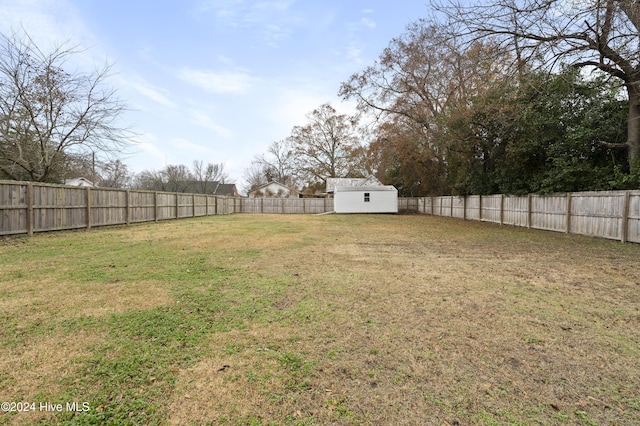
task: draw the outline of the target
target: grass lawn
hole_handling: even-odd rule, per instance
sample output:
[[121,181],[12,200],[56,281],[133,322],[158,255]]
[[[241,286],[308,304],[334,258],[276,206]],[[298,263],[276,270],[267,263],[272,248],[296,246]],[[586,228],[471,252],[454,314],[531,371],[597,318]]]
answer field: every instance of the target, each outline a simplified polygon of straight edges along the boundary
[[16,402],[0,415],[0,425],[52,424],[299,425],[640,425],[640,246],[605,240],[419,215],[232,215],[23,237],[0,239],[0,401]]

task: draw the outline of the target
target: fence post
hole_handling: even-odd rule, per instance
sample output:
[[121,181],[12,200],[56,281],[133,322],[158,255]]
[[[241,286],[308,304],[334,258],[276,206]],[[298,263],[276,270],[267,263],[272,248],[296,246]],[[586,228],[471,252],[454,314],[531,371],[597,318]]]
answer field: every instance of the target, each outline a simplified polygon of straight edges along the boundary
[[453,215],[453,205],[454,199],[453,194],[450,198],[450,216],[451,218],[455,217]]
[[467,195],[463,196],[463,220],[467,220],[467,211],[466,213],[467,205]]
[[130,209],[130,192],[127,188],[127,190],[125,190],[125,221],[126,225],[130,225],[130,216],[131,218]]
[[531,203],[532,205],[532,195],[530,194],[528,194],[527,199],[527,228],[529,229],[531,228],[532,210]]
[[179,219],[179,197],[178,193],[175,193],[175,201],[176,211],[175,218],[178,219]]
[[154,221],[157,222],[158,220],[158,192],[156,191],[154,191]]
[[87,186],[86,189],[86,229],[90,229],[91,227],[91,196],[90,191],[91,187]]
[[482,221],[482,195],[479,195],[479,221]]
[[192,194],[192,217],[196,217],[196,209],[195,198],[195,194]]
[[565,233],[570,233],[571,221],[572,200],[572,193],[567,193],[566,196],[567,211],[566,215],[566,219],[565,228],[566,228]]
[[500,194],[500,225],[503,225],[504,223],[504,194]]
[[34,220],[34,211],[33,207],[34,201],[34,195],[33,186],[32,182],[28,182],[27,187],[27,230],[28,236],[33,236]]
[[622,216],[621,231],[621,243],[627,243],[628,229],[629,216],[630,204],[630,191],[625,191],[624,196]]
[[430,197],[431,201],[431,214],[433,217],[434,213],[434,197],[432,196]]

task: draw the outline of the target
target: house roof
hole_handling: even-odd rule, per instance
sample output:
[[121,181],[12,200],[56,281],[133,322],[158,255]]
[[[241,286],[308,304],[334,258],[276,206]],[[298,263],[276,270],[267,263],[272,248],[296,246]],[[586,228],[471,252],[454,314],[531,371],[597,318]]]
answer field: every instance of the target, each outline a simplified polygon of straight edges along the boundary
[[237,196],[238,194],[235,184],[225,184],[218,181],[207,181],[209,182],[194,180],[190,180],[188,181],[182,181],[183,192],[188,193],[218,195],[220,196],[229,195]]
[[327,178],[326,183],[326,192],[335,192],[335,187],[349,187],[372,186],[382,186],[382,183],[378,179],[371,175],[369,177],[363,178]]
[[335,188],[335,192],[370,192],[391,191],[397,191],[396,187],[389,185],[381,185],[373,186],[369,185],[367,186],[339,186]]
[[294,188],[292,188],[285,185],[276,181],[271,181],[267,183],[260,186],[256,188],[249,192],[251,193],[259,191],[272,185],[275,185],[287,190],[291,192],[299,192]]
[[217,183],[213,192],[213,195],[224,196],[237,196],[238,194],[235,184],[227,184],[216,182],[213,183]]
[[96,187],[98,186],[89,180],[83,177],[80,177],[76,178],[64,179],[63,182],[65,185],[76,186],[83,186]]

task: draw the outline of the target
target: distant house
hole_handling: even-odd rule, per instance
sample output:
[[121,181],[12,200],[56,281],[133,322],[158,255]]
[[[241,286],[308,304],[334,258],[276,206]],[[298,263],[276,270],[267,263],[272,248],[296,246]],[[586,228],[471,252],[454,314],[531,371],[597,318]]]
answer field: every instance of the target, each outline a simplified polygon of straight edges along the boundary
[[217,182],[213,182],[215,186],[214,185],[213,195],[221,196],[225,196],[240,197],[240,195],[235,184],[228,184]]
[[226,184],[219,181],[203,181],[191,180],[189,181],[182,181],[180,184],[182,188],[181,192],[222,196],[230,196],[239,197],[240,195],[235,184]]
[[299,198],[299,192],[294,188],[289,187],[285,185],[275,181],[271,181],[254,189],[248,193],[248,198]]
[[64,185],[74,186],[87,187],[97,187],[99,186],[95,184],[87,179],[83,177],[78,177],[80,178],[76,178],[64,179],[63,182]]
[[398,192],[395,187],[388,185],[383,185],[379,180],[372,176],[371,177],[354,179],[350,178],[327,178],[327,194],[334,197],[334,211],[337,213],[398,213]]

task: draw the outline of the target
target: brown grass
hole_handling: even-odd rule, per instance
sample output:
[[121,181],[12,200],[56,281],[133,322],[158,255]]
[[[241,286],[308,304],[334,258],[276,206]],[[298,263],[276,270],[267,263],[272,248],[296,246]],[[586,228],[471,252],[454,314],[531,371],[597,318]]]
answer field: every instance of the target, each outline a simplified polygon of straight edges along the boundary
[[[640,263],[638,248],[601,240],[417,216],[339,218],[265,217],[265,225],[285,222],[311,224],[316,231],[302,234],[314,241],[294,245],[290,235],[268,237],[268,244],[260,239],[250,246],[270,248],[247,262],[254,274],[292,281],[273,308],[299,312],[294,318],[287,318],[287,328],[267,323],[256,324],[247,331],[217,335],[211,342],[211,356],[182,374],[171,410],[173,424],[231,419],[327,424],[449,424],[579,423],[584,422],[631,424],[640,418],[638,299],[640,292]],[[282,354],[294,353],[313,366],[311,372],[301,377],[274,362]]]
[[[236,215],[120,228],[34,237],[33,243],[8,244],[0,248],[0,257],[15,250],[36,251],[59,238],[114,240],[122,251],[91,266],[105,275],[100,285],[77,279],[77,266],[68,264],[50,278],[30,281],[19,262],[8,262],[3,271],[1,309],[20,326],[49,318],[59,324],[69,319],[148,310],[158,306],[175,306],[186,289],[185,275],[193,266],[223,271],[219,278],[203,278],[203,288],[211,279],[223,303],[215,319],[230,326],[209,332],[191,360],[174,365],[175,386],[163,396],[160,424],[295,425],[385,425],[640,424],[640,246],[576,236],[426,216],[374,215],[332,216]],[[47,389],[55,396],[62,377],[73,384],[74,362],[87,356],[88,348],[104,341],[104,334],[81,332],[60,349],[60,325],[49,332],[0,350],[0,374],[7,375],[0,392],[3,399],[30,398]],[[145,266],[135,266],[133,244],[145,244],[154,260]],[[25,424],[25,417],[13,416],[10,423]]]

